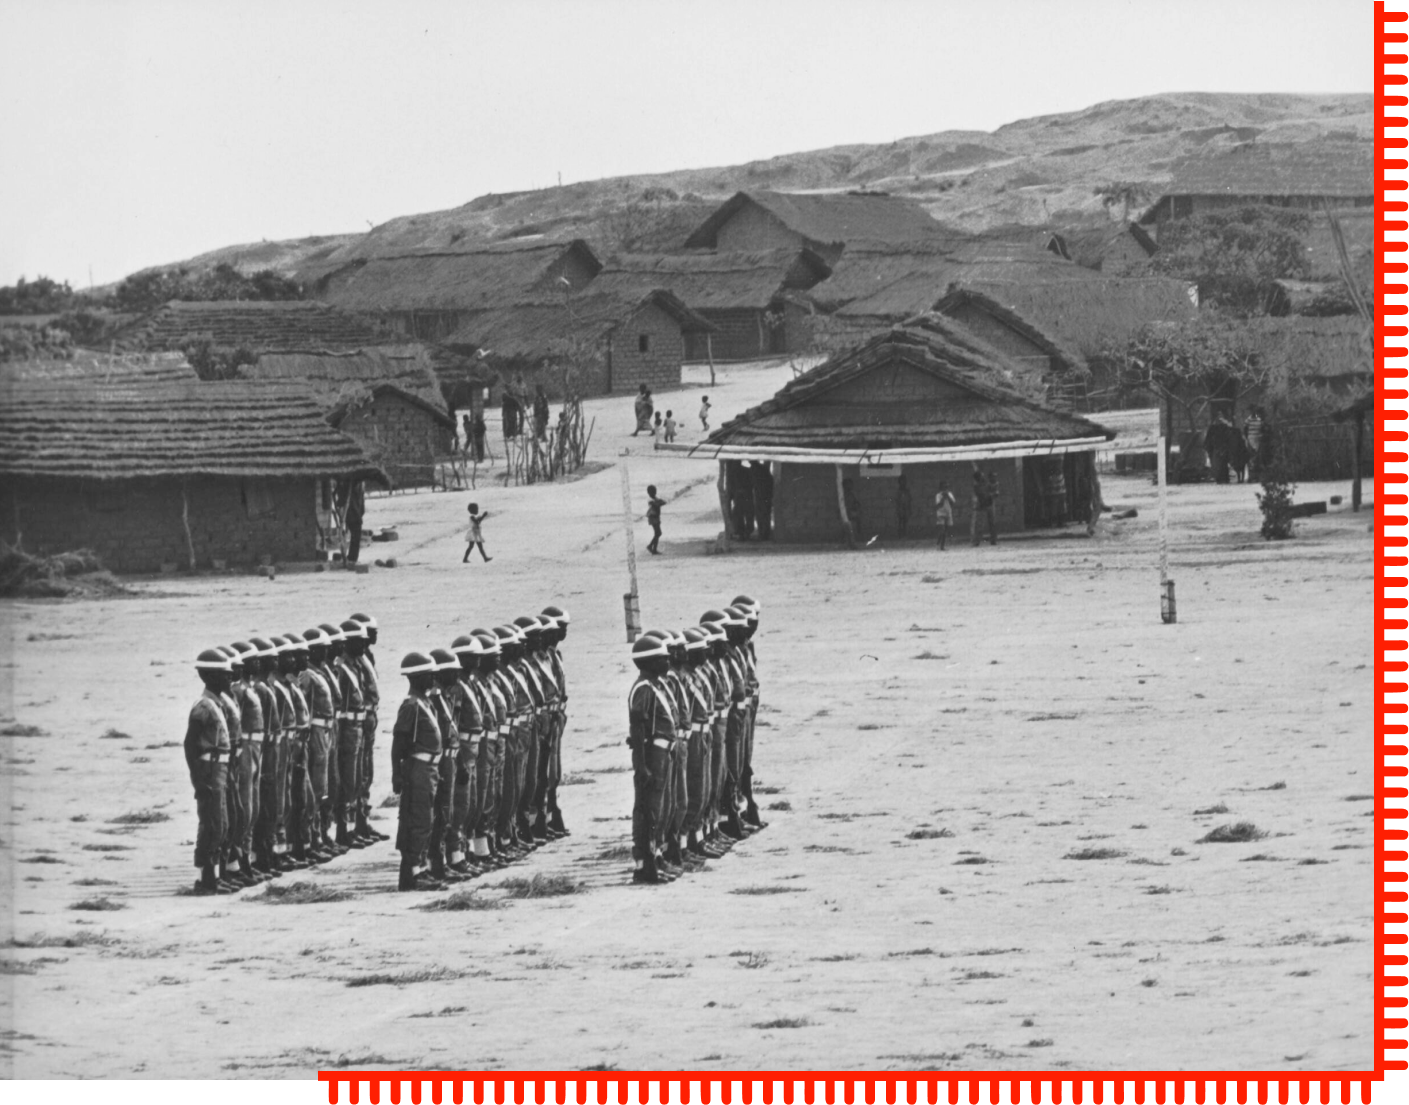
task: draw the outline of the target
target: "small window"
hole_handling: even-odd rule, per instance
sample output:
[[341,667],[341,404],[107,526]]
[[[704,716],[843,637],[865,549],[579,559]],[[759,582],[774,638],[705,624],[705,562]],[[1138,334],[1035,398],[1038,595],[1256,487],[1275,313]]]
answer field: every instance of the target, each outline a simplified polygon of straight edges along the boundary
[[647,354],[650,350],[650,334],[640,334],[638,337],[638,352]]
[[275,510],[273,493],[268,481],[255,480],[242,482],[241,493],[247,516],[252,519],[272,515]]

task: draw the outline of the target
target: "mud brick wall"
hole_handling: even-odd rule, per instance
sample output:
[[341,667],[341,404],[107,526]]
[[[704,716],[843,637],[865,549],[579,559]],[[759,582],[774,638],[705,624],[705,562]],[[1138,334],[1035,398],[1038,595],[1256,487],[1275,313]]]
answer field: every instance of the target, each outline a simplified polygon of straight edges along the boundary
[[[757,309],[737,308],[706,308],[699,312],[719,329],[708,337],[716,361],[757,359],[769,352],[770,332],[762,320],[762,311]],[[692,361],[705,359],[706,334],[692,335]]]
[[[653,304],[647,304],[624,321],[612,334],[610,352],[610,391],[617,393],[634,393],[642,382],[653,388],[678,387],[681,382],[681,366],[684,360],[684,337],[679,325],[671,316]],[[647,339],[645,352],[640,348],[643,335]]]
[[370,456],[387,470],[395,487],[432,484],[435,458],[446,456],[453,447],[454,430],[440,422],[428,411],[398,395],[383,393],[348,414],[339,425],[339,429],[362,442]]
[[752,203],[746,203],[716,231],[716,247],[717,251],[759,251],[777,248],[798,248],[806,244],[803,236],[788,228],[781,220]]
[[[844,540],[837,499],[835,468],[830,465],[784,463],[775,481],[774,540],[793,543],[838,542]],[[912,498],[908,536],[934,538],[937,530],[932,502],[942,480],[946,480],[956,500],[954,532],[968,533],[972,514],[972,466],[967,462],[903,466]],[[859,538],[864,541],[875,535],[887,540],[898,536],[897,478],[861,478],[858,465],[843,466],[843,478],[852,480],[861,506]],[[998,533],[1019,531],[1025,526],[1021,461],[1009,459],[981,462],[985,471],[997,473],[999,490],[995,511]]]
[[[87,547],[97,553],[110,570],[129,573],[156,572],[165,561],[186,568],[190,559],[182,517],[181,483],[175,479],[107,480],[61,480],[9,478],[0,489],[0,537],[12,545],[21,540],[26,553],[45,555]],[[210,568],[212,559],[224,559],[232,566],[254,566],[266,555],[276,562],[314,560],[317,551],[316,486],[314,479],[248,480],[204,477],[190,479],[186,485],[191,535],[198,568]]]

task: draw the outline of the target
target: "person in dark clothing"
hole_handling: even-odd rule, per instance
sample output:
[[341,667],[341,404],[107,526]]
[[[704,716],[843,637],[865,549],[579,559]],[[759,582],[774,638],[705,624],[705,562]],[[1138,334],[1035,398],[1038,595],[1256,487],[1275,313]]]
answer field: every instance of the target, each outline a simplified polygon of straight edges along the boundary
[[520,432],[522,409],[519,399],[506,389],[502,399],[501,410],[503,433],[506,438],[513,438],[518,436]]
[[462,454],[468,456],[471,450],[473,438],[473,426],[470,414],[463,414],[461,419],[462,433]]
[[486,439],[487,429],[482,410],[475,412],[472,424],[471,434],[473,442],[474,455],[476,462],[483,463],[486,458]]
[[753,467],[753,496],[755,520],[760,540],[770,540],[774,489],[774,481],[770,465],[766,462],[756,462]]
[[549,402],[542,384],[536,384],[536,390],[533,404],[534,426],[535,437],[539,440],[546,440],[547,431],[550,417],[550,411]]
[[345,514],[345,522],[349,540],[347,563],[352,564],[358,562],[362,533],[362,524],[365,512],[365,502],[362,481],[352,481],[348,494],[347,507]]
[[977,547],[980,543],[980,533],[983,520],[986,519],[989,532],[990,545],[996,545],[996,529],[995,502],[997,491],[996,476],[986,475],[976,462],[973,469],[973,513],[971,523],[972,544]]
[[647,551],[653,554],[659,554],[658,546],[661,536],[661,510],[665,503],[658,495],[656,485],[647,486],[648,500],[647,521],[652,530],[653,536],[651,541],[647,546]]

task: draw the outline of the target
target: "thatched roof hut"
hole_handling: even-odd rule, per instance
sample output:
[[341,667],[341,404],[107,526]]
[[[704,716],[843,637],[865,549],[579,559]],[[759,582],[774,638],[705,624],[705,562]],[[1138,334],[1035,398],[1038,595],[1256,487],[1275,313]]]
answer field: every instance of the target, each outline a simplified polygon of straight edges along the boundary
[[717,209],[684,243],[686,249],[703,248],[730,251],[748,251],[786,247],[807,247],[830,261],[854,243],[868,242],[899,244],[920,241],[945,231],[943,227],[913,200],[877,192],[789,193],[757,190],[737,193]]
[[1109,275],[1144,275],[1150,272],[1149,260],[1158,249],[1156,242],[1138,223],[1108,223],[1095,227],[1069,229],[1051,234],[1046,248],[1056,255],[1089,269]]
[[322,302],[301,301],[172,301],[124,327],[118,334],[118,343],[125,348],[152,350],[179,350],[196,342],[205,342],[215,349],[346,349],[383,344],[389,339],[386,331],[366,319]]
[[1272,368],[1275,377],[1288,382],[1302,382],[1334,387],[1373,379],[1373,348],[1371,327],[1357,315],[1339,316],[1252,317],[1241,324],[1247,343],[1263,365]]
[[354,260],[321,278],[314,285],[315,294],[339,307],[373,314],[385,319],[406,337],[438,342],[457,329],[472,312],[505,307],[532,298],[562,294],[583,288],[603,267],[585,240],[546,240],[536,238],[447,250],[421,251]]
[[63,359],[16,360],[0,362],[0,390],[10,383],[41,384],[89,384],[97,386],[159,387],[198,381],[197,373],[181,352],[144,353],[133,352],[109,353],[75,349],[71,356]]
[[[797,377],[770,399],[726,423],[689,453],[720,460],[722,505],[727,528],[740,537],[739,497],[754,497],[746,516],[751,527],[765,510],[771,521],[763,530],[782,542],[881,536],[933,536],[936,524],[928,502],[946,484],[962,504],[976,467],[998,488],[997,528],[1012,530],[1082,518],[1092,499],[1093,454],[1114,435],[1090,420],[1039,404],[1004,385],[1021,371],[959,329],[941,321],[891,329]],[[758,488],[767,487],[766,505],[759,502]],[[916,504],[913,521],[906,504]]]
[[16,384],[10,388],[0,412],[0,537],[36,555],[87,547],[97,552],[108,567],[122,571],[154,571],[165,564],[208,565],[213,561],[254,564],[261,556],[279,560],[311,560],[328,544],[333,482],[388,479],[354,439],[329,426],[322,408],[310,398],[237,382],[129,388]]

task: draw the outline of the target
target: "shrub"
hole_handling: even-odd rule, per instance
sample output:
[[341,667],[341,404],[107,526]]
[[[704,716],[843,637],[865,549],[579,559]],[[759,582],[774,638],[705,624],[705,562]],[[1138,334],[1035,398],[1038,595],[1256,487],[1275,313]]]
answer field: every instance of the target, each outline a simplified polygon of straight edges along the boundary
[[1073,860],[1101,860],[1119,858],[1129,853],[1122,849],[1105,847],[1091,848],[1087,847],[1067,853],[1063,858]]
[[434,899],[416,908],[425,911],[474,911],[499,909],[502,905],[502,899],[483,896],[474,890],[460,890],[446,897]]
[[1197,841],[1199,843],[1231,843],[1248,842],[1263,839],[1267,834],[1263,831],[1258,829],[1252,822],[1244,821],[1233,824],[1226,824],[1218,826]]
[[1295,486],[1274,471],[1267,474],[1262,481],[1262,492],[1257,495],[1257,500],[1263,516],[1263,521],[1260,532],[1264,540],[1281,540],[1290,538],[1293,534],[1293,521],[1291,515]]
[[115,911],[127,908],[125,903],[113,900],[106,897],[99,897],[80,900],[67,907],[72,910],[87,911]]
[[311,882],[297,882],[284,885],[273,883],[267,884],[264,893],[248,899],[266,904],[317,904],[343,901],[351,899],[353,895],[347,891],[321,886]]
[[586,884],[567,875],[538,873],[529,878],[522,877],[507,879],[496,885],[501,889],[506,890],[509,898],[522,899],[572,895],[586,892]]

